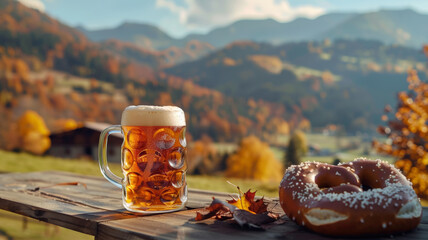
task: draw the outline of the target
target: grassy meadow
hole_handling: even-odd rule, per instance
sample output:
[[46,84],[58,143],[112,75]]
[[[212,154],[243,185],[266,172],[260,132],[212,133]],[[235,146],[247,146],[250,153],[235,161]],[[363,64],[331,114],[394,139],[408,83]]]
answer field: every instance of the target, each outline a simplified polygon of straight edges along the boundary
[[[46,156],[36,156],[26,153],[14,153],[0,150],[0,172],[22,172],[45,171],[50,170],[71,172],[85,175],[98,176],[102,177],[99,167],[97,162],[87,159],[65,159]],[[220,176],[187,175],[187,179],[189,187],[199,189],[226,192],[231,192],[233,193],[237,191],[236,187],[226,182],[228,181],[236,185],[239,185],[241,189],[253,189],[258,191],[258,195],[262,195],[268,197],[277,197],[277,190],[279,183],[262,183],[257,181],[238,179],[227,179]],[[111,170],[118,175],[120,175],[120,164],[108,164]]]
[[[9,152],[0,150],[0,172],[21,172],[44,171],[51,170],[72,172],[85,175],[98,176],[102,177],[99,167],[97,162],[90,159],[66,159],[47,156],[37,156],[26,153],[21,153]],[[359,137],[336,137],[319,134],[308,134],[306,137],[309,144],[315,145],[321,149],[327,149],[335,154],[332,156],[320,156],[308,155],[303,158],[303,161],[314,161],[331,163],[336,156],[342,161],[347,162],[359,157],[365,157],[373,159],[379,158],[393,163],[393,158],[384,156],[380,156],[373,154],[367,155],[363,148],[367,148],[369,143],[363,143]],[[228,181],[240,186],[243,190],[248,189],[257,190],[259,195],[270,197],[277,197],[277,188],[279,183],[264,183],[252,180],[234,179],[227,179],[220,175],[213,176],[195,175],[188,175],[187,180],[190,188],[226,192],[236,192],[236,187],[226,182]],[[216,143],[215,146],[221,152],[232,152],[236,149],[236,145],[232,143]],[[271,147],[276,157],[281,162],[284,158],[284,150],[277,147]],[[109,164],[111,170],[118,175],[121,175],[120,164]],[[342,147],[354,142],[357,142],[359,147],[344,151],[341,151]],[[285,143],[289,140],[285,137],[279,141]]]

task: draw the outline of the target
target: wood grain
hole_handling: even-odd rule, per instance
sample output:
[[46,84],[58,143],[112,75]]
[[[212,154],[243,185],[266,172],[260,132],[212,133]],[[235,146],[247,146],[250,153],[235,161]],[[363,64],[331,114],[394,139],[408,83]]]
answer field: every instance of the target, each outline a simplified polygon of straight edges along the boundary
[[[190,189],[188,199],[187,210],[171,213],[152,215],[145,215],[129,212],[122,207],[121,190],[115,187],[101,177],[91,177],[62,172],[35,172],[33,173],[13,173],[0,175],[0,208],[6,210],[95,236],[95,239],[214,239],[267,239],[330,239],[325,237],[312,233],[283,217],[282,224],[273,225],[266,231],[245,230],[236,224],[230,221],[221,222],[210,219],[202,222],[193,221],[196,211],[202,207],[209,205],[214,197],[224,200],[229,199],[231,194]],[[394,237],[396,239],[427,239],[428,233],[428,208],[423,208],[424,214],[421,223],[415,231]],[[269,209],[279,213],[283,213],[276,199],[270,199]],[[376,239],[390,239],[389,237]],[[81,183],[76,186],[75,182]],[[74,183],[69,185],[63,183]]]
[[[243,239],[313,239],[332,239],[327,237],[322,236],[310,232],[304,228],[297,225],[283,216],[284,223],[279,225],[274,225],[266,231],[259,231],[243,229],[236,224],[229,222],[214,221],[210,219],[202,222],[196,222],[192,220],[195,216],[195,210],[189,210],[172,214],[148,216],[141,218],[128,219],[111,222],[105,222],[100,224],[98,234],[95,239],[193,239],[201,239],[201,235],[205,239],[232,239],[236,240]],[[428,233],[428,224],[420,224],[417,229],[404,235],[394,236],[394,239],[427,239]],[[424,207],[424,216],[428,215],[428,209]],[[390,239],[390,237],[376,238],[377,239]],[[427,217],[424,217],[424,222],[428,221]]]
[[[41,173],[15,174],[2,174],[0,178],[0,208],[13,212],[54,224],[84,233],[95,235],[98,222],[124,218],[135,217],[135,215],[125,211],[121,205],[120,189],[111,188],[109,185],[97,178],[88,178],[76,175],[70,176],[67,174],[55,172],[45,172]],[[87,188],[80,186],[51,186],[55,184],[75,181],[80,180],[86,184]]]

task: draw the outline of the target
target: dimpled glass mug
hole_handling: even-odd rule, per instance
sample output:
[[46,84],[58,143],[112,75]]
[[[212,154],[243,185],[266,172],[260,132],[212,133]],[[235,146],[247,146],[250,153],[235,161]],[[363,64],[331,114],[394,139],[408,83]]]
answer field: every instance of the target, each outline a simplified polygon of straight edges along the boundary
[[[168,212],[182,209],[187,201],[186,164],[185,158],[186,148],[185,132],[186,128],[184,112],[180,108],[172,106],[152,106],[141,105],[137,106],[128,106],[122,114],[121,125],[114,125],[107,128],[100,134],[99,149],[99,162],[101,171],[104,177],[115,185],[122,188],[123,206],[130,211],[146,213],[146,214]],[[123,133],[124,139],[121,150],[121,164],[124,178],[119,177],[110,171],[107,162],[107,144],[108,136],[114,133]]]

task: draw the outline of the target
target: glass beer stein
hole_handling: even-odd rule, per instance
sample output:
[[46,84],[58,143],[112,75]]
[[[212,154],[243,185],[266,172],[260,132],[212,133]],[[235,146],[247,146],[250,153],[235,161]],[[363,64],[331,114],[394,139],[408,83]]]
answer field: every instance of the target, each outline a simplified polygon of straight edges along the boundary
[[[107,128],[100,134],[99,149],[99,163],[101,171],[104,177],[115,185],[122,188],[123,205],[127,210],[149,214],[174,211],[184,208],[187,201],[186,164],[185,158],[186,152],[186,145],[185,132],[186,128],[184,112],[180,108],[171,106],[150,106],[141,105],[127,107],[122,114],[121,125],[114,125]],[[124,139],[121,149],[121,165],[124,178],[120,177],[111,172],[107,163],[107,147],[108,135],[122,132]]]

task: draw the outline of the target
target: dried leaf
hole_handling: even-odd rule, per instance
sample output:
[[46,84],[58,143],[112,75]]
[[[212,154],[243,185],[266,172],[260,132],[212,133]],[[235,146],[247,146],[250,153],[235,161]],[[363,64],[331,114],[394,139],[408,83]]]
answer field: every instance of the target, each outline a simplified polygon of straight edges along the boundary
[[255,229],[264,229],[263,225],[269,223],[276,221],[279,217],[278,215],[267,211],[267,203],[264,202],[264,198],[259,199],[255,201],[255,192],[251,192],[249,189],[244,195],[237,187],[240,193],[239,199],[233,199],[226,202],[213,198],[211,205],[202,210],[197,212],[196,213],[195,221],[199,221],[204,220],[210,218],[215,218],[219,220],[231,219],[232,217],[241,227],[247,227]]
[[257,200],[251,204],[249,210],[258,214],[258,213],[262,213],[267,212],[267,203],[265,203],[264,198],[263,196],[261,199]]
[[220,220],[229,219],[233,217],[233,212],[236,208],[236,207],[226,203],[213,197],[213,199],[212,203],[201,212],[201,211],[196,212],[196,215],[195,220],[198,221],[203,220],[214,217]]
[[248,226],[249,227],[258,229],[262,229],[264,224],[271,223],[279,219],[279,215],[272,213],[266,212],[257,214],[253,214],[247,211],[238,209],[234,212],[233,216],[235,221],[242,227]]
[[[252,213],[262,213],[267,211],[267,205],[264,201],[264,198],[259,199],[255,201],[254,198],[255,198],[256,190],[255,192],[251,192],[251,190],[249,190],[244,194],[240,194],[240,197],[237,201],[236,199],[228,200],[228,204],[229,203],[241,209],[246,210]],[[238,189],[240,192],[239,188]]]

